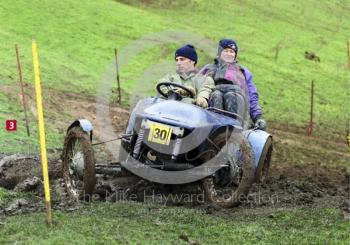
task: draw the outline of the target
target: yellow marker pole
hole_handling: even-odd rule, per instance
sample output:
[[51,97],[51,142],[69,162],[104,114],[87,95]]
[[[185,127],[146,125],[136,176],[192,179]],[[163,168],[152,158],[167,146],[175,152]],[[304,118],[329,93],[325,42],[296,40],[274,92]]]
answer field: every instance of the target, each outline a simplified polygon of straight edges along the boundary
[[47,213],[47,221],[50,226],[52,223],[51,203],[50,196],[49,178],[48,173],[47,154],[46,150],[45,133],[44,122],[41,91],[40,76],[37,45],[35,41],[32,42],[33,64],[34,68],[35,86],[37,106],[38,118],[39,129],[39,133],[41,152],[42,169],[43,173],[44,183],[45,198]]

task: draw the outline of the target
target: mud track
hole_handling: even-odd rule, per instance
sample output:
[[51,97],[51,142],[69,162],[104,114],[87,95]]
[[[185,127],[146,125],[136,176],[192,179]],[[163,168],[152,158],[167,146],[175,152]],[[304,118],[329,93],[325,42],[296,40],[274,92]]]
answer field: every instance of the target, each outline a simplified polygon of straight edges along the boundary
[[[344,163],[348,162],[349,156],[349,150],[344,142],[318,137],[307,137],[303,129],[293,126],[284,126],[272,121],[268,131],[274,136],[274,149],[269,177],[266,183],[253,185],[248,196],[238,208],[230,209],[229,212],[242,212],[255,210],[261,212],[300,207],[333,207],[341,209],[346,213],[350,212],[349,204],[350,190],[349,169]],[[95,193],[91,198],[95,201],[119,202],[126,201],[149,201],[169,205],[186,206],[204,209],[208,212],[227,212],[215,210],[207,206],[203,199],[203,194],[199,184],[176,186],[157,185],[141,181],[137,177],[114,179],[110,177],[99,175]],[[42,177],[39,156],[22,154],[8,155],[0,153],[0,186],[9,190],[14,197],[10,202],[0,204],[0,215],[6,215],[43,210],[44,206],[42,185],[41,181]],[[75,118],[82,116],[94,122],[95,118],[95,105],[93,99],[66,93],[53,96],[48,106],[51,111],[55,111],[59,115],[53,122],[60,131],[65,132],[67,125],[67,118],[62,116],[64,111]],[[51,184],[53,208],[68,211],[75,210],[85,203],[72,203],[65,193],[61,173],[60,150],[49,150],[49,172]],[[129,115],[128,110],[115,106],[110,106],[110,113],[115,133],[123,133]],[[103,147],[96,150],[97,161],[108,162],[109,155]],[[97,125],[94,131],[97,140],[100,133],[101,126]],[[26,192],[25,197],[18,198],[17,192]]]

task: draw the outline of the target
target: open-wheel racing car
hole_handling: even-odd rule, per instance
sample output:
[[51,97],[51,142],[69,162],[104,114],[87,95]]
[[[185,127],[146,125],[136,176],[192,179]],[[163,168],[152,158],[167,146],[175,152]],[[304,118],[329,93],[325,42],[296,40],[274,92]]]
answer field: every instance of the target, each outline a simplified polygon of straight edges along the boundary
[[[146,181],[168,185],[179,185],[193,183],[200,183],[207,201],[217,207],[229,208],[238,205],[244,199],[253,183],[262,181],[267,177],[270,165],[272,149],[272,137],[267,132],[257,129],[248,129],[248,105],[244,91],[236,90],[241,105],[237,113],[232,113],[211,107],[204,109],[193,104],[181,102],[182,96],[176,91],[183,88],[192,99],[195,95],[183,85],[166,82],[157,85],[157,91],[162,97],[153,97],[140,100],[131,112],[126,131],[121,137],[119,159],[118,163],[107,165],[99,165],[95,163],[92,141],[92,124],[84,118],[73,122],[68,128],[62,155],[64,181],[68,195],[76,199],[81,198],[85,195],[93,193],[96,182],[96,173],[110,173],[118,179],[118,176],[135,175]],[[164,93],[164,87],[168,92]]]

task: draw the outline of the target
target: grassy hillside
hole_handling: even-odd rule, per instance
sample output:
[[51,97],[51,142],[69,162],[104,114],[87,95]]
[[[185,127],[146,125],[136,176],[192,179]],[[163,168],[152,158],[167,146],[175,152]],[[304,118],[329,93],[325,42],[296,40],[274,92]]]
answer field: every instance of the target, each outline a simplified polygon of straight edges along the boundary
[[[214,215],[207,214],[199,210],[170,207],[148,204],[126,203],[124,204],[105,204],[93,205],[87,208],[71,213],[56,212],[54,217],[55,221],[52,228],[47,227],[43,221],[44,217],[42,214],[26,215],[11,217],[0,231],[0,243],[15,243],[19,241],[30,244],[160,244],[234,244],[238,243],[245,244],[278,244],[282,242],[286,244],[347,244],[349,228],[349,222],[339,219],[339,213],[331,209],[319,209],[313,210],[303,209],[277,212],[273,214],[266,213],[260,214],[249,214],[221,213]],[[308,230],[308,234],[301,230],[301,221],[303,228]]]
[[[25,81],[33,86],[31,47],[32,38],[38,42],[44,95],[51,90],[74,91],[94,96],[100,83],[100,78],[113,59],[113,50],[116,46],[121,51],[131,42],[153,33],[170,30],[182,30],[194,33],[210,39],[215,43],[222,37],[232,37],[237,40],[240,48],[239,61],[253,72],[256,84],[260,92],[261,102],[267,119],[284,123],[299,125],[306,125],[308,121],[309,105],[309,91],[311,79],[315,81],[315,120],[320,132],[326,130],[342,132],[346,129],[346,111],[349,106],[348,99],[348,79],[346,41],[349,37],[350,29],[347,23],[350,7],[349,1],[292,1],[232,1],[149,1],[149,6],[135,1],[124,1],[131,5],[108,0],[100,1],[5,1],[0,2],[0,19],[2,26],[0,33],[0,64],[2,68],[0,76],[0,121],[10,118],[23,118],[18,98],[17,73],[14,48],[14,43],[19,43]],[[173,51],[177,45],[175,36],[174,43],[163,44],[141,52],[121,69],[122,86],[128,94],[132,94],[135,88],[141,85],[135,83],[147,68],[173,59]],[[20,123],[20,132],[10,135],[1,131],[1,138],[20,139],[24,137],[24,126]],[[304,51],[313,51],[322,59],[318,64],[304,58]],[[199,66],[209,62],[215,55],[215,44],[212,52],[206,55],[201,51]],[[49,122],[49,131],[54,142],[50,145],[56,145],[62,138],[57,139],[58,134],[53,122]],[[11,96],[3,93],[3,84],[11,85]],[[281,47],[276,62],[274,47]],[[50,97],[46,96],[46,105],[51,102]],[[148,91],[152,89],[152,85],[147,83]]]
[[[275,154],[280,162],[273,167],[276,178],[286,178],[282,169],[296,175],[302,173],[305,178],[322,177],[321,184],[329,184],[334,176],[325,171],[324,177],[317,172],[320,165],[329,163],[341,174],[340,168],[347,165],[348,153],[343,139],[349,116],[349,76],[346,43],[350,38],[350,4],[348,0],[310,1],[228,0],[215,1],[197,0],[141,0],[61,1],[45,0],[19,1],[1,0],[0,5],[0,125],[7,119],[18,119],[18,131],[10,133],[0,129],[0,153],[38,151],[38,137],[35,111],[34,80],[32,65],[31,42],[34,38],[38,42],[43,92],[47,143],[49,148],[61,148],[66,127],[76,116],[68,114],[68,107],[74,107],[74,98],[79,97],[78,107],[86,101],[92,101],[100,91],[101,80],[114,60],[114,47],[120,51],[121,77],[125,108],[131,103],[130,98],[137,93],[150,94],[153,89],[155,80],[173,67],[173,55],[175,48],[190,41],[198,48],[213,43],[207,48],[199,48],[199,67],[209,63],[216,54],[216,44],[220,38],[229,37],[236,39],[239,46],[239,62],[251,70],[260,94],[261,103],[266,117],[275,133]],[[228,243],[295,244],[348,244],[349,221],[339,208],[348,204],[329,204],[309,206],[307,201],[293,210],[283,207],[239,208],[227,211],[207,212],[194,208],[169,207],[154,203],[96,203],[71,213],[54,210],[54,228],[45,227],[43,212],[9,217],[0,221],[0,243],[67,244],[137,243],[141,241],[148,244],[218,244],[224,241]],[[17,67],[14,46],[15,42],[19,44],[26,92],[31,99],[30,110],[31,137],[26,136],[23,112],[19,99]],[[308,122],[310,101],[309,94],[312,79],[315,83],[315,138],[299,137]],[[0,205],[15,198],[9,191],[0,188]],[[304,58],[304,51],[315,52],[322,60],[318,63]],[[330,193],[323,194],[331,201],[335,186],[329,186]],[[171,31],[178,31],[164,42],[160,41]],[[284,190],[294,199],[294,192],[289,193],[290,186]],[[189,39],[183,42],[179,31]],[[308,172],[303,166],[310,163]],[[279,50],[277,60],[275,49]],[[306,200],[310,193],[304,193]],[[115,74],[111,73],[112,81]]]

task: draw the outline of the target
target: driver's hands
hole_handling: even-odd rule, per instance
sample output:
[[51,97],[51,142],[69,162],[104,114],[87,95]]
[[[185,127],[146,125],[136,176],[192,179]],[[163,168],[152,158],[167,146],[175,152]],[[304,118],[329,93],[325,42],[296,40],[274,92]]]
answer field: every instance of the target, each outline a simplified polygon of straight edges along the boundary
[[188,95],[186,94],[188,93],[184,90],[180,88],[174,88],[173,91],[181,95],[182,96]]
[[[174,88],[174,91],[178,93],[182,96],[189,96],[188,92],[183,89],[179,88]],[[186,86],[187,89],[191,91],[195,96],[196,94],[196,92],[194,88],[190,86]]]
[[267,124],[265,120],[261,118],[258,118],[260,119],[256,119],[258,120],[256,121],[254,126],[259,129],[262,130],[266,130],[267,126]]
[[207,108],[208,107],[208,103],[206,99],[204,97],[198,96],[195,103],[199,106],[203,108]]
[[162,86],[161,85],[160,89],[164,94],[168,94],[170,90],[168,87]]

